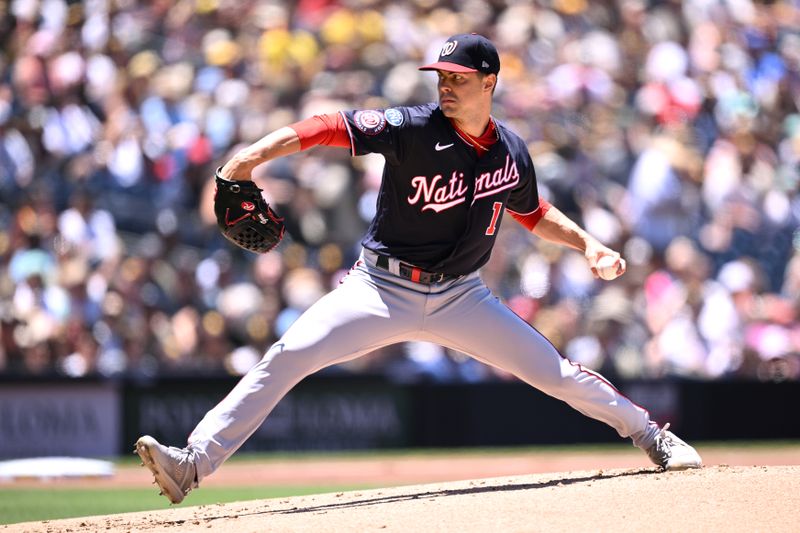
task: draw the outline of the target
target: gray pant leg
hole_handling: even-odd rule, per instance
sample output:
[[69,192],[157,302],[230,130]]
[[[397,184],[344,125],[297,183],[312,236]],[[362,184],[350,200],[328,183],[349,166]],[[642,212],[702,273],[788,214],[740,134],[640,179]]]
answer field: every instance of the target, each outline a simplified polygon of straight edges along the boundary
[[268,351],[262,360],[253,367],[218,405],[208,412],[189,437],[189,445],[195,453],[198,481],[212,473],[254,433],[282,397],[303,378],[327,366],[352,359],[384,346],[405,340],[415,340],[421,325],[425,294],[416,294],[403,287],[385,283],[379,278],[371,276],[367,267],[363,265],[350,272],[339,287],[322,298],[306,311]]
[[581,413],[610,425],[623,437],[631,437],[637,446],[647,448],[652,442],[658,427],[650,423],[649,412],[629,400],[599,374],[589,371],[561,356],[548,340],[492,295],[476,274],[463,281],[463,290],[452,290],[430,297],[424,330],[432,335],[432,339],[444,345],[465,353],[481,361],[509,372],[547,394],[564,401]]

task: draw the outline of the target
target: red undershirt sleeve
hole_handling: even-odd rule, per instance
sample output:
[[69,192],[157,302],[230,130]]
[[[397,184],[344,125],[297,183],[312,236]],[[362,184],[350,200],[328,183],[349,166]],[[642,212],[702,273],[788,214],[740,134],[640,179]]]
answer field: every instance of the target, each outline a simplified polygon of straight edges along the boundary
[[312,117],[289,125],[297,134],[299,138],[301,146],[301,151],[315,146],[320,145],[350,148],[351,145],[350,140],[344,120],[340,113],[331,113],[333,114],[317,115]]
[[539,207],[531,213],[523,215],[509,210],[509,214],[519,223],[524,227],[530,231],[532,231],[537,224],[552,206],[548,201],[540,197],[539,200]]

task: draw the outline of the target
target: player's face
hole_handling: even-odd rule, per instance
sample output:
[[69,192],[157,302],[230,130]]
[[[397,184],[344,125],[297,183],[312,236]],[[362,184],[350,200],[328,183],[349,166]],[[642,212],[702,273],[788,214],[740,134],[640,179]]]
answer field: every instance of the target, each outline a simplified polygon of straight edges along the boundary
[[438,83],[439,105],[446,117],[458,118],[466,112],[470,112],[474,106],[487,96],[485,88],[485,77],[476,72],[470,73],[447,72],[438,70]]

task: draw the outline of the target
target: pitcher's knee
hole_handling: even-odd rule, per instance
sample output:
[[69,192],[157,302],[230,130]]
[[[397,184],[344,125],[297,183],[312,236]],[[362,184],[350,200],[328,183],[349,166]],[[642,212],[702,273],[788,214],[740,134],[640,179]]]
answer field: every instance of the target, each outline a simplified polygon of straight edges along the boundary
[[294,375],[305,376],[313,372],[317,365],[316,360],[308,350],[296,350],[288,349],[280,342],[273,345],[265,354],[257,365],[263,371],[269,372],[271,374],[284,374],[289,373]]
[[535,386],[547,394],[560,399],[572,395],[582,387],[575,373],[571,372],[563,372],[556,372],[545,375],[538,375]]

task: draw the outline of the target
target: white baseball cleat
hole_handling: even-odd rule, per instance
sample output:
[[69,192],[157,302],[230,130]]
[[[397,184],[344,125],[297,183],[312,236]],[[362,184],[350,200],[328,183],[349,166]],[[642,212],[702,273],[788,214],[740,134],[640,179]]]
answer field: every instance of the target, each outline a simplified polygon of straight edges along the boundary
[[193,460],[192,452],[188,450],[174,447],[167,447],[158,443],[152,436],[143,436],[137,440],[135,450],[142,460],[144,466],[148,468],[154,476],[155,482],[161,490],[161,495],[165,495],[173,504],[181,503],[187,494],[194,488],[198,486],[195,480],[196,469]]
[[653,463],[668,471],[675,471],[693,468],[698,468],[702,466],[702,459],[694,448],[680,439],[668,429],[670,424],[668,422],[660,431],[651,447],[645,451]]

